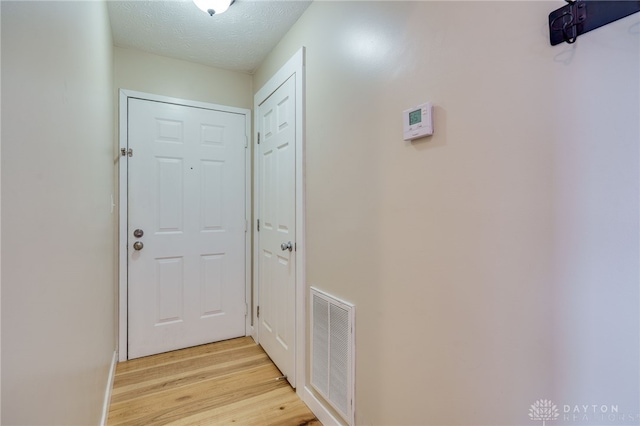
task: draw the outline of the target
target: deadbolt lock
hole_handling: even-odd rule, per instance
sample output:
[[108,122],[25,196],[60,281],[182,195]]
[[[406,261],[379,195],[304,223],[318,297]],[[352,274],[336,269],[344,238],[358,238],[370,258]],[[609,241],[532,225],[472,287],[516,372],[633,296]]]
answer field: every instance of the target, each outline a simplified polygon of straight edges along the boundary
[[141,229],[135,229],[133,233],[134,237],[139,238],[140,238],[144,235],[144,231]]

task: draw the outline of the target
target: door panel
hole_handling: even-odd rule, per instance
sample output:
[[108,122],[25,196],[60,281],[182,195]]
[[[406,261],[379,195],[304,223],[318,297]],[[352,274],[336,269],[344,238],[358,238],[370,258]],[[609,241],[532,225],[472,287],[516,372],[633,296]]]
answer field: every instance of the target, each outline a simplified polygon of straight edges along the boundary
[[[286,375],[291,384],[295,386],[295,257],[295,114],[295,76],[292,76],[259,107],[259,121],[261,140],[258,146],[258,155],[260,179],[259,216],[261,223],[259,234],[259,274],[260,298],[259,337],[260,343],[281,371]],[[292,243],[292,250],[284,249],[280,245]]]
[[[134,155],[129,159],[128,180],[128,328],[128,356],[133,358],[245,335],[245,115],[136,99],[128,99],[128,141]],[[143,229],[144,235],[137,239],[133,234],[136,229]],[[137,242],[144,243],[142,250],[135,250],[133,246]]]

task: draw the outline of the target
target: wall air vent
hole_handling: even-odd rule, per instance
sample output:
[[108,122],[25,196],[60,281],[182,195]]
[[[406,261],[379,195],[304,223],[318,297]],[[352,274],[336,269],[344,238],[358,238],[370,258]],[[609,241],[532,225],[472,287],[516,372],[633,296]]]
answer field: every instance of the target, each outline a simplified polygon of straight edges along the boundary
[[355,348],[354,331],[355,309],[353,305],[340,300],[312,287],[310,292],[311,296],[311,385],[343,418],[350,425],[354,425],[354,372]]

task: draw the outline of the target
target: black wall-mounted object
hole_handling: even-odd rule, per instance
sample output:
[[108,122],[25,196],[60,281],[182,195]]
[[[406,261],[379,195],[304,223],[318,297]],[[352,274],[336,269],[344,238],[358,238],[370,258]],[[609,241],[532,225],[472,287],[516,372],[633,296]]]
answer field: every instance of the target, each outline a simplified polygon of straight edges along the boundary
[[549,14],[549,24],[550,42],[552,46],[565,42],[570,43],[574,43],[579,35],[583,34],[590,31],[640,11],[640,0],[566,0],[568,4],[554,11]]

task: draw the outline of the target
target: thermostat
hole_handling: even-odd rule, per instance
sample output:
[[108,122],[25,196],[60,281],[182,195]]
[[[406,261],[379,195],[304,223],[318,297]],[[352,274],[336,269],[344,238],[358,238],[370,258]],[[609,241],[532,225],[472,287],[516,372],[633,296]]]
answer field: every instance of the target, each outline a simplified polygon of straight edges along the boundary
[[431,103],[425,103],[404,111],[403,114],[403,118],[404,140],[407,141],[416,139],[433,134],[432,105]]

